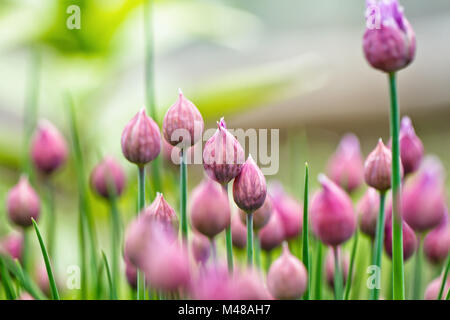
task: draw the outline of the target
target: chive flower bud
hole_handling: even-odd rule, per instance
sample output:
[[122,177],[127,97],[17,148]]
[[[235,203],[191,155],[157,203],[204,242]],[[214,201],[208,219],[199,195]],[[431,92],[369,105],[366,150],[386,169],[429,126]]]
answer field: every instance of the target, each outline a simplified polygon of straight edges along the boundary
[[275,248],[281,245],[284,240],[286,239],[285,235],[285,231],[282,220],[281,220],[279,212],[275,208],[268,222],[259,232],[260,245],[262,250],[269,252]]
[[[406,262],[415,252],[417,248],[418,242],[416,235],[414,231],[408,224],[405,220],[402,220],[403,240],[403,258]],[[385,235],[384,244],[386,252],[390,258],[392,255],[392,206],[390,206],[387,211],[385,223]]]
[[[259,230],[265,226],[268,222],[271,216],[273,211],[273,207],[271,197],[267,195],[263,205],[253,213],[253,229],[255,230]],[[239,217],[244,226],[246,226],[246,214],[243,210],[239,210]]]
[[24,242],[23,235],[18,233],[13,233],[8,235],[1,239],[0,244],[0,253],[9,255],[12,259],[16,259],[20,261],[22,259],[23,249]]
[[192,253],[195,260],[198,263],[205,265],[207,261],[211,254],[211,244],[209,239],[205,236],[198,232],[193,232],[193,234],[191,242]]
[[25,176],[22,176],[19,181],[9,192],[7,196],[7,210],[10,220],[16,225],[24,228],[28,227],[32,225],[32,217],[34,220],[38,220],[40,212],[40,200],[37,194],[30,184]]
[[405,175],[412,173],[418,169],[422,161],[424,154],[424,147],[421,140],[416,134],[410,118],[406,116],[402,118],[399,135],[401,161],[403,166]]
[[373,188],[369,187],[366,192],[360,200],[357,205],[357,212],[359,219],[359,223],[360,229],[363,233],[367,235],[373,239],[375,238],[377,222],[379,211],[379,204],[380,198],[378,192]]
[[121,166],[116,159],[110,156],[106,156],[99,164],[97,164],[94,168],[91,173],[90,180],[92,189],[100,196],[107,199],[111,197],[119,197],[122,193],[124,189],[125,183],[125,174]]
[[438,265],[445,261],[450,251],[450,225],[449,221],[448,212],[446,213],[438,226],[429,232],[426,236],[424,240],[424,251],[425,255],[431,263]]
[[293,197],[287,194],[283,189],[281,185],[275,185],[274,189],[272,193],[273,197],[273,205],[277,210],[282,221],[286,239],[292,239],[298,237],[302,230],[303,219],[302,218],[303,213],[302,210],[302,205]]
[[[442,283],[442,277],[437,277],[439,278],[434,279],[427,287],[425,291],[424,298],[426,300],[437,300],[439,295],[440,290]],[[444,284],[443,298],[445,298],[447,294],[450,289],[450,278],[448,277],[445,286]]]
[[172,228],[175,234],[176,232],[177,234],[179,225],[178,218],[176,214],[174,209],[170,206],[164,198],[162,194],[158,192],[156,197],[154,201],[153,201],[151,205],[144,209],[143,214],[148,216],[164,225],[168,228]]
[[232,242],[233,246],[237,247],[242,249],[246,247],[247,241],[247,233],[246,224],[243,224],[238,214],[234,214],[232,215],[231,224]]

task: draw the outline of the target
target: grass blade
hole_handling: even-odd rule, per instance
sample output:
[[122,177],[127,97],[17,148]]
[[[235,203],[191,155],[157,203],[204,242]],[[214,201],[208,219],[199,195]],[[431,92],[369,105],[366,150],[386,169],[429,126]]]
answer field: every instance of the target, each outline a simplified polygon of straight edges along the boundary
[[322,289],[323,257],[323,247],[322,243],[318,240],[317,239],[316,248],[316,257],[315,264],[316,262],[315,268],[315,272],[314,299],[317,300],[321,300],[322,296]]
[[302,243],[303,248],[302,253],[302,259],[305,267],[307,271],[307,288],[303,298],[306,300],[310,299],[311,269],[309,258],[310,254],[309,247],[309,242],[308,219],[308,208],[309,176],[309,172],[308,163],[305,163],[305,176],[304,195],[303,214]]
[[113,282],[109,265],[107,258],[104,252],[102,251],[103,262],[104,262],[105,267],[108,281],[110,289],[110,300],[117,300],[117,295],[115,287]]
[[357,229],[356,231],[353,243],[350,262],[348,275],[345,287],[344,300],[348,300],[351,288],[353,276],[353,272],[355,259],[357,250],[359,236],[359,232]]
[[8,300],[13,300],[16,298],[16,294],[10,277],[9,272],[6,267],[3,259],[0,255],[0,272],[2,283],[4,287],[5,293]]
[[450,255],[449,253],[444,271],[442,279],[442,281],[438,296],[437,300],[441,300],[443,295],[444,290],[448,275],[450,267]]
[[51,295],[53,300],[60,300],[59,294],[57,288],[55,280],[51,266],[49,257],[39,229],[34,219],[32,218],[33,225],[37,236],[39,241],[40,246],[44,260],[48,277],[51,291]]

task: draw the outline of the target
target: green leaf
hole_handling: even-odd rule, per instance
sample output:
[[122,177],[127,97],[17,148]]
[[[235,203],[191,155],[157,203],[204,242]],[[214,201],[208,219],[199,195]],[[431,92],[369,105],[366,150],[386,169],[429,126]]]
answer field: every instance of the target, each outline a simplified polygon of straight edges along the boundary
[[107,258],[104,252],[102,250],[102,255],[107,275],[107,277],[110,289],[110,300],[117,300],[117,293],[113,282],[109,265]]
[[8,271],[6,267],[2,257],[0,255],[0,273],[2,281],[2,283],[4,286],[6,296],[8,300],[13,300],[16,298],[16,294]]

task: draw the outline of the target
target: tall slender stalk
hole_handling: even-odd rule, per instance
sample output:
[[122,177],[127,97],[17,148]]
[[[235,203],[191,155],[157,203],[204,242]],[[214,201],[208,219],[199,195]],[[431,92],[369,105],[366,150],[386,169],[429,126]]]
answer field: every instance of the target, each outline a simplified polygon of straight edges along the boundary
[[[226,239],[227,261],[228,271],[232,274],[234,266],[233,257],[232,237],[231,228],[231,220],[229,225],[226,229],[226,235],[225,233]],[[226,195],[228,200],[228,184],[225,184],[221,187],[223,187],[225,194]]]
[[353,277],[353,273],[357,250],[359,237],[359,230],[356,230],[354,237],[353,245],[352,247],[351,256],[348,274],[347,280],[345,284],[344,299],[344,300],[348,300],[349,298],[350,291],[352,286]]
[[181,229],[182,233],[183,241],[187,248],[188,235],[187,210],[187,173],[186,154],[187,150],[181,148],[180,161],[180,205],[181,225]]
[[111,257],[112,279],[113,285],[116,291],[120,293],[120,274],[119,251],[121,243],[121,230],[120,225],[121,225],[119,213],[117,206],[117,197],[113,194],[109,199],[110,204],[111,216]]
[[[442,298],[446,283],[447,283],[447,277],[449,272],[450,266],[450,255],[449,253],[446,264],[442,278],[442,280],[438,296],[437,300],[441,300]],[[449,291],[450,293],[450,290]]]
[[[379,214],[377,219],[375,239],[374,244],[373,251],[372,264],[378,267],[378,270],[380,270],[379,276],[381,277],[381,265],[384,235],[384,228],[385,212],[384,208],[385,204],[385,197],[386,193],[380,191],[379,196]],[[378,300],[380,293],[380,289],[376,287],[371,289],[370,296],[371,300]]]
[[333,246],[334,258],[334,265],[335,269],[334,276],[334,285],[335,299],[338,300],[342,300],[343,298],[343,281],[340,262],[341,261],[338,247],[336,245],[334,248]]
[[110,290],[110,296],[109,294],[110,300],[117,300],[117,293],[116,288],[113,281],[111,272],[107,258],[104,252],[102,250],[102,255],[104,264],[105,266],[108,282]]
[[9,272],[6,267],[3,259],[1,255],[0,258],[0,274],[2,281],[2,283],[4,286],[5,293],[8,300],[14,300],[16,297],[16,292],[13,285]]
[[421,299],[422,281],[422,264],[423,256],[422,254],[423,236],[419,234],[418,237],[418,247],[416,252],[415,261],[414,271],[413,290],[413,295],[412,299],[415,300],[419,300]]
[[262,268],[261,267],[261,254],[260,241],[257,233],[255,232],[254,231],[253,239],[254,243],[255,259],[255,264],[258,269]]
[[403,250],[403,239],[402,224],[400,210],[401,182],[400,162],[399,139],[399,127],[400,123],[396,84],[396,73],[392,71],[389,75],[389,81],[391,105],[390,113],[392,145],[392,228],[393,248],[392,252],[393,274],[393,300],[404,300],[405,298],[404,271]]
[[322,282],[323,260],[323,246],[320,241],[317,241],[316,255],[315,262],[315,274],[314,295],[314,299],[317,300],[321,300],[322,296]]
[[[145,206],[145,170],[143,166],[139,166],[138,169],[138,214],[142,211]],[[145,281],[144,274],[138,268],[137,275],[137,300],[144,300],[145,298]]]
[[308,213],[308,204],[309,182],[309,172],[308,163],[305,163],[305,175],[304,190],[303,217],[302,240],[302,247],[303,245],[302,254],[302,259],[308,275],[306,291],[303,297],[305,301],[310,299],[311,269],[309,257],[310,256],[309,249]]
[[247,260],[248,266],[252,267],[253,261],[253,212],[249,212],[246,216],[247,220]]

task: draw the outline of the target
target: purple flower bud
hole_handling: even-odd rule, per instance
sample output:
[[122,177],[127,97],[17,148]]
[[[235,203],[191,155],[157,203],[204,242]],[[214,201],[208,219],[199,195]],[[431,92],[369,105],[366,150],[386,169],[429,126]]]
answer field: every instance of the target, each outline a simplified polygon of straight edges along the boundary
[[109,198],[111,196],[120,196],[123,191],[125,183],[125,175],[123,170],[117,160],[112,157],[108,156],[103,159],[100,163],[95,166],[91,173],[90,181],[93,189],[96,193],[105,198]]
[[153,218],[146,215],[141,214],[135,219],[131,222],[126,231],[125,235],[124,254],[127,258],[135,267],[142,268],[144,264],[149,251],[149,247],[154,237],[152,234],[153,228],[152,224]]
[[356,227],[356,215],[355,215],[352,202],[348,195],[338,186],[321,173],[319,180],[322,186],[322,190],[316,193],[312,200],[310,209],[311,217],[312,229],[316,236],[324,243],[331,246],[336,246],[341,244],[348,240],[354,234]]
[[[442,277],[440,277],[435,279],[427,286],[424,297],[425,300],[437,300],[440,290],[442,283]],[[444,299],[450,289],[450,278],[447,278],[446,285],[445,283],[443,294]]]
[[205,236],[198,232],[193,232],[192,240],[191,244],[192,252],[194,258],[197,263],[205,265],[207,261],[211,254],[211,243],[209,239]]
[[229,226],[231,216],[228,198],[221,186],[217,183],[210,179],[205,179],[202,183],[195,188],[191,196],[190,217],[192,226],[198,231],[208,237],[212,238]]
[[449,220],[448,213],[446,213],[438,226],[432,230],[428,233],[424,240],[424,251],[425,255],[431,263],[435,264],[439,264],[445,261],[450,251],[450,225]]
[[415,57],[416,43],[414,31],[403,13],[403,8],[400,7],[397,0],[368,0],[366,13],[367,27],[363,40],[363,48],[367,61],[375,68],[385,72],[394,72],[404,68],[410,64]]
[[267,278],[267,282],[268,288],[273,297],[277,299],[296,299],[301,298],[306,289],[308,276],[303,263],[290,253],[287,243],[283,243],[283,250],[282,254],[270,267]]
[[[253,229],[255,230],[259,230],[265,226],[268,222],[272,214],[273,210],[272,202],[271,197],[267,195],[263,205],[253,213]],[[244,211],[240,210],[239,211],[239,217],[242,223],[246,226],[246,221],[247,215]]]
[[375,238],[377,222],[379,211],[379,205],[380,197],[378,193],[375,189],[369,187],[364,195],[360,200],[357,205],[357,212],[359,219],[360,228],[363,233],[367,235],[373,239]]
[[151,205],[144,209],[142,214],[147,215],[152,218],[164,225],[168,228],[172,228],[175,234],[176,232],[177,234],[179,225],[178,218],[174,210],[166,201],[161,193],[157,193],[157,195],[155,199]]
[[19,183],[10,190],[7,197],[7,210],[10,220],[17,225],[24,228],[28,227],[32,225],[32,217],[37,221],[39,217],[40,211],[40,202],[39,198],[37,194],[29,183],[27,178],[23,176],[19,179]]
[[[325,266],[325,272],[327,283],[330,288],[334,288],[335,261],[334,252],[332,248],[329,248],[326,259]],[[350,258],[348,252],[342,250],[338,247],[338,252],[340,264],[340,271],[343,277],[343,284],[345,284],[348,278]]]
[[174,146],[177,146],[181,148],[186,148],[195,144],[198,140],[202,138],[202,134],[204,127],[203,119],[197,107],[184,96],[180,89],[178,99],[168,110],[163,121],[163,131],[165,140]]
[[242,223],[242,222],[237,213],[236,214],[232,214],[231,226],[232,238],[232,242],[235,247],[240,248],[242,249],[246,247],[247,241],[247,232],[246,225]]
[[259,231],[259,236],[261,249],[269,252],[273,249],[281,245],[281,244],[285,239],[285,230],[279,213],[275,208],[270,218],[268,223]]
[[222,117],[219,123],[218,121],[218,129],[212,137],[206,142],[203,153],[203,163],[205,171],[210,178],[222,184],[227,184],[239,174],[245,161],[245,156],[244,151],[236,138],[227,130],[225,122]]
[[424,148],[421,140],[415,133],[410,117],[403,117],[401,123],[399,137],[400,147],[400,151],[401,159],[405,174],[406,175],[415,171],[419,168],[424,154]]
[[248,158],[243,166],[241,172],[235,179],[233,185],[233,197],[235,202],[239,208],[248,213],[253,212],[261,207],[265,200],[267,191],[265,178],[261,171],[254,161],[250,154]]
[[65,139],[55,126],[46,120],[41,120],[32,139],[31,146],[31,155],[34,166],[42,173],[48,175],[52,173],[62,166],[65,162],[67,157],[67,147]]
[[12,259],[16,259],[20,260],[22,259],[23,249],[23,241],[24,243],[23,235],[18,233],[13,233],[9,235],[4,237],[0,242],[0,253],[9,255]]
[[[416,235],[411,227],[403,219],[402,223],[403,237],[403,258],[405,262],[413,255],[416,250],[418,242]],[[386,218],[385,223],[385,235],[384,244],[386,252],[389,257],[392,257],[392,206],[390,205],[387,210]]]
[[401,201],[402,215],[406,222],[416,231],[425,231],[436,227],[441,221],[446,212],[445,194],[444,185],[444,171],[440,162],[437,158],[430,157],[425,159],[417,175],[406,183],[403,189]]
[[363,161],[358,138],[353,134],[346,134],[341,140],[335,153],[329,161],[327,171],[331,179],[337,184],[343,188],[348,192],[350,192],[356,189],[362,184],[364,175]]
[[246,269],[246,270],[238,274],[235,279],[236,283],[235,288],[237,295],[237,300],[269,300],[271,297],[264,284],[262,275],[253,269]]
[[147,116],[143,107],[131,120],[125,127],[122,133],[121,142],[122,150],[123,154],[127,160],[140,166],[142,166],[153,160],[159,155],[161,147],[161,135],[158,126],[153,119]]
[[221,265],[218,266],[214,265],[201,270],[198,274],[197,277],[193,283],[191,293],[193,299],[200,300],[233,300],[237,299],[238,294],[235,288],[234,276],[229,274],[227,268]]
[[296,199],[289,195],[284,192],[284,191],[280,184],[279,186],[275,186],[273,193],[273,205],[277,210],[282,221],[286,239],[292,239],[297,237],[301,233],[303,221],[302,217],[303,213],[302,210],[302,206]]
[[[375,149],[370,153],[365,162],[364,169],[364,174],[366,183],[370,186],[380,191],[384,192],[391,188],[391,178],[392,156],[391,152],[383,143],[381,137]],[[403,175],[403,171],[401,167],[401,175]]]
[[137,269],[129,260],[126,255],[124,255],[125,269],[125,273],[127,281],[131,288],[136,289],[137,287]]

